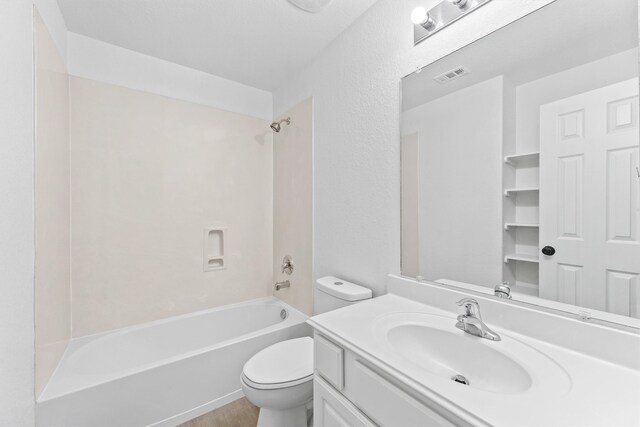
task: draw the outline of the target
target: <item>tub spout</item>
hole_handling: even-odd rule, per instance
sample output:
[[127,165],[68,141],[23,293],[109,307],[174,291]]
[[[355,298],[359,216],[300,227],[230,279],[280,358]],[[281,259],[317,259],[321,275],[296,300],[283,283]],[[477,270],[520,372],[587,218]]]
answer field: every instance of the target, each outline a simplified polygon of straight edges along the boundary
[[278,291],[282,289],[283,288],[288,288],[290,287],[290,283],[289,280],[284,280],[286,281],[276,282],[275,285],[275,290]]

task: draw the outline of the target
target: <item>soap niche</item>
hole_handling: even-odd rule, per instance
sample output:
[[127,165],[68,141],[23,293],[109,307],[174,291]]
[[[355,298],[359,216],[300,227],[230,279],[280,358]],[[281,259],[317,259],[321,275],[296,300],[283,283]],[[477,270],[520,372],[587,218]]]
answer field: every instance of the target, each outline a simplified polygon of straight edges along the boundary
[[225,253],[224,249],[226,229],[222,228],[209,228],[204,230],[204,257],[203,268],[205,272],[225,269],[226,267],[224,255]]

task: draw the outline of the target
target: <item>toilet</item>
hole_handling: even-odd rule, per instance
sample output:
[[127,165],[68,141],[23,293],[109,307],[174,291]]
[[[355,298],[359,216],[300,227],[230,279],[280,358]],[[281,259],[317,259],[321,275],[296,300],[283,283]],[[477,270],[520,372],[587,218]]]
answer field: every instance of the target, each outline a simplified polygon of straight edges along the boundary
[[[313,339],[308,336],[279,342],[260,351],[245,363],[241,377],[241,386],[246,398],[261,409],[257,427],[305,427],[308,421],[307,409],[310,408],[313,395]],[[314,289],[314,315],[344,307],[373,297],[370,289],[330,276],[317,279]]]

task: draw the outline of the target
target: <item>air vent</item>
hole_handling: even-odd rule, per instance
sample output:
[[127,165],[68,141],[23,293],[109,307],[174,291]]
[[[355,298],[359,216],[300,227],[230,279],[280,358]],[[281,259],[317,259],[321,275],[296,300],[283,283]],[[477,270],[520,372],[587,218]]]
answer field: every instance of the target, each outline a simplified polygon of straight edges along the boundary
[[462,66],[460,66],[434,77],[434,80],[441,84],[445,84],[457,78],[465,75],[470,73],[470,71]]

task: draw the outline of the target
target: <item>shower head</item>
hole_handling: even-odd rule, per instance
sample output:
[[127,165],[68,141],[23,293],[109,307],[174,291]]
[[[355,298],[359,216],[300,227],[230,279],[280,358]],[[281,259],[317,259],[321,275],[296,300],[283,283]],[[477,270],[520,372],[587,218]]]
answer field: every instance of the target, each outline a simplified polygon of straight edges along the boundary
[[289,116],[286,118],[281,120],[277,122],[273,122],[270,126],[273,131],[277,133],[280,132],[281,128],[281,125],[283,122],[287,124],[289,126],[291,121]]

